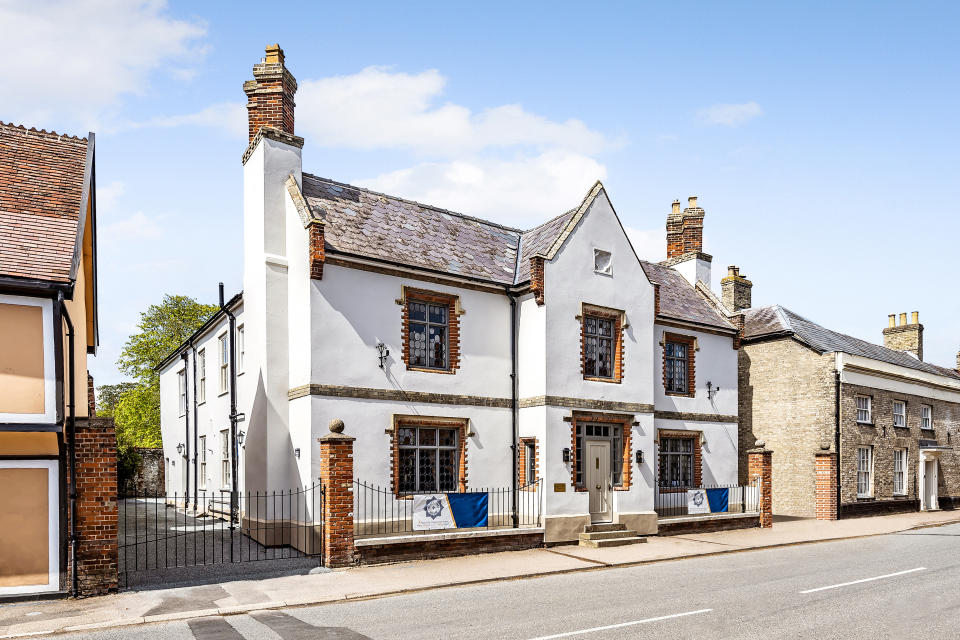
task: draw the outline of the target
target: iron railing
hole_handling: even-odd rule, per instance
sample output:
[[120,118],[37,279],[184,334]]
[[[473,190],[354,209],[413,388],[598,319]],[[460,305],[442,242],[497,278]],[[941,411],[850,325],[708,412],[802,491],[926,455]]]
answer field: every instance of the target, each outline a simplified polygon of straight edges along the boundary
[[[436,530],[414,531],[412,522],[413,508],[412,494],[397,493],[390,489],[354,480],[354,536],[359,538],[421,533],[425,534],[441,532]],[[530,528],[542,526],[542,478],[520,487],[515,491],[510,488],[470,488],[465,493],[488,493],[488,515],[486,529]],[[514,497],[517,511],[514,515]]]
[[655,486],[655,511],[659,517],[671,517],[693,515],[700,514],[690,514],[688,510],[688,491],[696,489],[727,489],[727,514],[755,513],[759,512],[760,497],[759,484],[755,482],[746,485],[730,484],[719,484],[695,486]]
[[119,570],[121,586],[151,582],[144,574],[170,574],[169,570],[210,565],[302,558],[317,558],[322,562],[323,513],[325,494],[320,484],[290,490],[239,492],[232,496],[230,490],[203,492],[192,494],[118,496],[119,515]]

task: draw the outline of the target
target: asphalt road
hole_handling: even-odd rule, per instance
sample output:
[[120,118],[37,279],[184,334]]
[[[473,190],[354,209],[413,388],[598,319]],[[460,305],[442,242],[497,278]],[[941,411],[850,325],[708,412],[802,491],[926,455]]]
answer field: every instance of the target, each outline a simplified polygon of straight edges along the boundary
[[104,640],[127,638],[222,640],[256,639],[329,640],[449,638],[458,639],[499,638],[521,640],[564,638],[595,640],[630,638],[960,638],[960,524],[884,536],[659,563],[650,565],[444,589],[364,601],[168,623],[59,637]]

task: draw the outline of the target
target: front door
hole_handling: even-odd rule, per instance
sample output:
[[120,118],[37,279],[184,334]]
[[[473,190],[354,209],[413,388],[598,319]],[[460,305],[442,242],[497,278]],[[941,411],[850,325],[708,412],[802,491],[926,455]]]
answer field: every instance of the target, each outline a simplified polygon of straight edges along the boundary
[[586,443],[586,471],[585,478],[589,496],[589,509],[592,522],[609,522],[612,514],[610,495],[612,482],[610,471],[610,441],[587,441]]
[[925,473],[923,493],[924,505],[924,510],[936,510],[938,506],[937,494],[938,476],[937,460],[924,460],[925,469]]

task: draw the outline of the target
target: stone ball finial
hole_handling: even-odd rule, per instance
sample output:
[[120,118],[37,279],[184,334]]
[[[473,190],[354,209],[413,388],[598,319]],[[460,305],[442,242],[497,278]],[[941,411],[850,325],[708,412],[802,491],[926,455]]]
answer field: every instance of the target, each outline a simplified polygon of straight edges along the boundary
[[766,444],[764,440],[759,440],[758,438],[755,443],[755,447],[758,448],[765,448],[765,444]]
[[345,426],[344,422],[340,418],[336,418],[331,420],[328,426],[330,432],[335,433],[343,433]]

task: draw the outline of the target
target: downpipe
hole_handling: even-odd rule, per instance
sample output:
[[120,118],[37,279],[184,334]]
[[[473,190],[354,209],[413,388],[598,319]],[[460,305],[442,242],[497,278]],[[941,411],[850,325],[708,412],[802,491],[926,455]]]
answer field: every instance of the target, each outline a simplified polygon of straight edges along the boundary
[[[199,444],[198,437],[198,411],[197,388],[197,350],[192,338],[190,343],[193,359],[192,377],[193,399],[194,428],[193,435],[193,451],[194,455],[193,460],[194,489],[193,504],[193,509],[195,515],[197,511],[199,487],[198,480],[198,461],[199,453],[198,448]],[[189,461],[189,451],[188,453],[188,463]]]
[[236,318],[232,312],[225,303],[224,292],[224,284],[219,282],[219,302],[220,308],[229,319],[228,339],[229,361],[230,427],[231,453],[231,529],[235,528],[239,516],[238,493],[238,480],[237,476],[238,462],[237,424],[241,418],[237,412],[236,393],[236,377],[235,346]]
[[510,298],[511,310],[511,391],[512,427],[512,440],[511,444],[512,456],[512,497],[511,502],[512,524],[515,529],[519,527],[517,498],[518,486],[518,381],[517,306],[516,297],[510,293],[508,288],[507,294]]
[[70,557],[72,580],[71,593],[74,598],[78,597],[79,589],[77,547],[78,540],[77,517],[76,455],[75,398],[75,329],[69,314],[64,304],[63,292],[59,292],[57,302],[67,326],[69,386],[68,391],[68,450],[70,482],[69,491],[70,534]]

